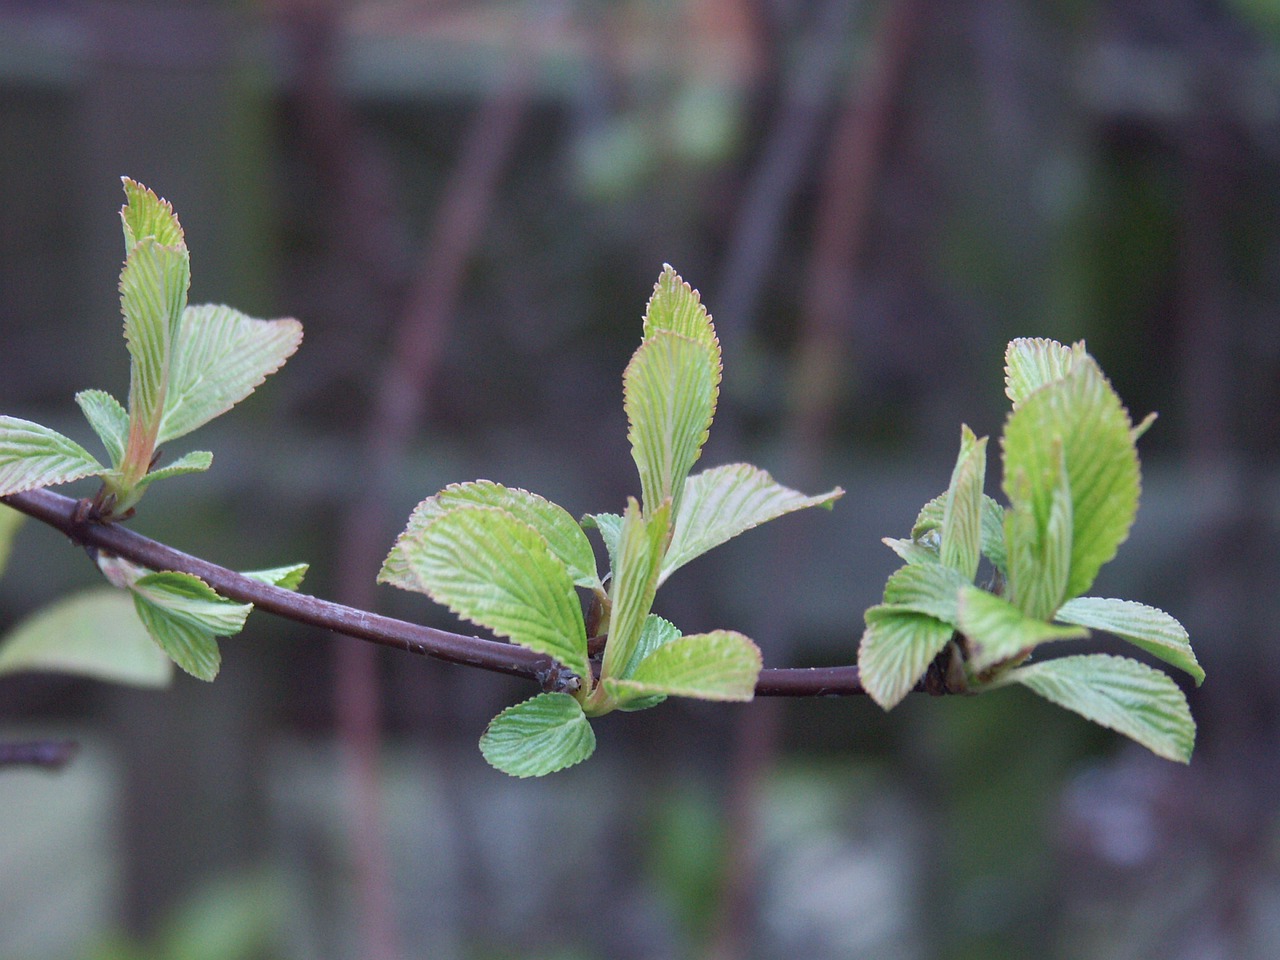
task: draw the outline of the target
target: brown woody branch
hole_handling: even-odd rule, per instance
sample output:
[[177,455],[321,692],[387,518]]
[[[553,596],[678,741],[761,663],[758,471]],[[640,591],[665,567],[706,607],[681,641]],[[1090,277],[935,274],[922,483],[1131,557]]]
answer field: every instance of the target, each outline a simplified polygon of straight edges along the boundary
[[[45,490],[35,490],[3,496],[1,502],[61,531],[76,544],[110,553],[156,571],[177,571],[198,577],[223,596],[303,624],[328,629],[347,636],[425,656],[533,680],[549,690],[571,691],[578,681],[549,657],[510,643],[457,634],[388,617],[267,584],[149,539],[118,524],[77,520],[76,500]],[[762,670],[755,690],[757,696],[841,696],[865,694],[855,665],[817,668],[769,668]]]

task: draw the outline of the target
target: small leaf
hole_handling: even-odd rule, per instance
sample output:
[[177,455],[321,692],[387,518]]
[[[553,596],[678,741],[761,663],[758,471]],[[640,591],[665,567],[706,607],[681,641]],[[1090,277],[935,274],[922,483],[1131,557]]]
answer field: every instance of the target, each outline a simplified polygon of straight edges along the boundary
[[940,564],[940,559],[936,546],[924,541],[908,539],[882,538],[881,542],[888,546],[905,562],[912,565],[923,564]]
[[889,605],[879,605],[867,610],[865,616],[867,626],[861,641],[858,657],[859,672],[864,689],[883,708],[887,710],[899,703],[924,675],[930,664],[946,646],[953,634],[952,626],[927,615],[899,609]]
[[134,581],[131,587],[138,615],[152,637],[180,668],[199,679],[213,681],[221,663],[215,637],[232,636],[241,630],[253,605],[237,603],[222,597],[200,579],[190,575],[176,572],[147,573]]
[[888,579],[884,592],[884,603],[900,610],[926,614],[954,627],[958,624],[958,605],[960,592],[971,584],[964,576],[953,568],[937,563],[904,566],[898,569]]
[[54,430],[32,422],[8,416],[0,416],[0,496],[72,481],[83,477],[101,474],[105,468],[81,446]]
[[970,585],[962,589],[958,606],[959,628],[969,640],[969,665],[974,672],[981,672],[1004,661],[1023,655],[1042,643],[1058,640],[1084,638],[1089,632],[1081,627],[1053,624],[1026,616],[1016,606],[993,594]]
[[1062,461],[1060,445],[1054,445],[1058,481],[1050,496],[1047,515],[1040,517],[1030,481],[1021,471],[1008,486],[1013,506],[1005,513],[1007,530],[1006,539],[1009,556],[1008,595],[1010,602],[1028,616],[1038,620],[1049,620],[1065,598],[1070,572],[1073,538],[1073,509],[1069,479]]
[[506,709],[494,718],[480,741],[481,753],[494,768],[516,777],[542,776],[576,764],[590,756],[595,747],[594,733],[578,701],[565,693],[544,693]]
[[1081,352],[1065,377],[1047,383],[1024,398],[1008,418],[1003,437],[1006,494],[1015,510],[1022,501],[1029,501],[1040,529],[1047,524],[1053,498],[1060,485],[1060,462],[1065,465],[1071,501],[1072,534],[1070,571],[1063,600],[1078,596],[1091,585],[1101,565],[1110,560],[1127,537],[1137,509],[1140,484],[1139,466],[1128,414],[1092,358]]
[[987,437],[979,439],[965,425],[962,429],[961,447],[945,498],[941,534],[940,557],[943,564],[960,572],[966,580],[972,581],[977,572],[981,554],[983,499],[983,486],[985,478]]
[[[1002,573],[1007,572],[1007,563],[1004,528],[1004,508],[993,498],[984,494],[982,498],[981,537],[981,553]],[[947,493],[943,493],[930,501],[922,508],[912,528],[911,537],[922,541],[930,531],[941,531],[944,520]]]
[[776,483],[768,473],[749,464],[731,464],[710,469],[688,478],[684,485],[684,495],[670,544],[664,558],[660,583],[682,565],[736,536],[763,523],[792,512],[815,506],[830,507],[844,492],[838,487],[824,494],[810,497]]
[[[518,488],[510,488],[485,480],[451,485],[417,505],[401,538],[413,540],[418,530],[447,511],[468,505],[499,507],[519,520],[530,525],[543,536],[552,552],[564,562],[576,585],[592,589],[603,588],[596,572],[594,551],[581,526],[563,508],[539,496]],[[383,566],[387,581],[402,574],[403,556],[394,548]]]
[[1080,597],[1067,602],[1057,613],[1057,620],[1105,631],[1132,643],[1164,661],[1190,674],[1198,687],[1203,682],[1205,674],[1192,649],[1187,631],[1180,622],[1162,610],[1133,601],[1092,597]]
[[208,451],[192,451],[164,467],[151,470],[134,485],[134,490],[138,492],[144,490],[155,480],[188,474],[207,471],[211,466],[213,459],[212,453]]
[[99,587],[61,599],[36,612],[13,628],[0,646],[0,674],[28,671],[46,671],[89,676],[101,680],[147,687],[163,687],[171,681],[172,662],[154,643],[141,623],[130,598],[116,589]]
[[581,607],[567,568],[536,529],[498,507],[458,506],[401,535],[392,551],[396,562],[384,564],[378,580],[404,589],[423,592],[461,616],[534,651],[551,656],[580,677],[588,677],[586,638]]
[[1194,747],[1195,725],[1183,693],[1166,674],[1128,658],[1095,654],[1057,658],[1011,670],[1001,683],[1019,682],[1047,699],[1096,723],[1130,737],[1159,756],[1184,763],[1189,762]]
[[581,521],[582,527],[594,527],[599,532],[601,539],[605,546],[609,559],[609,566],[611,571],[617,569],[617,544],[621,532],[623,520],[621,515],[608,513],[584,515]]
[[1048,383],[1063,378],[1069,374],[1075,362],[1085,355],[1084,342],[1077,342],[1071,348],[1055,341],[1041,338],[1020,338],[1010,342],[1006,350],[1005,367],[1006,394],[1016,408],[1033,392]]
[[647,339],[659,331],[670,331],[704,344],[715,351],[717,368],[720,361],[719,345],[711,318],[705,307],[701,302],[699,293],[683,280],[669,264],[665,264],[645,311],[643,338]]
[[307,563],[299,563],[280,567],[254,571],[245,571],[241,575],[272,585],[291,590],[297,590],[309,568]]
[[639,638],[634,648],[631,658],[619,675],[622,679],[630,678],[641,663],[656,650],[680,637],[679,631],[674,624],[655,614],[649,614],[646,619]]
[[156,442],[165,443],[192,431],[225,412],[249,395],[296,351],[302,339],[302,325],[294,319],[258,320],[226,306],[211,304],[185,308],[181,313],[174,338],[163,414]]
[[622,676],[639,641],[655,596],[669,521],[669,503],[665,503],[649,517],[644,516],[636,499],[629,498],[618,545],[618,567],[614,570],[609,592],[612,605],[609,635],[602,662],[601,676],[616,678]]
[[126,255],[142,238],[151,237],[168,246],[184,246],[184,238],[182,229],[171,205],[140,183],[124,177],[122,181],[127,202],[121,213],[125,242]]
[[606,678],[602,680],[611,696],[623,701],[640,696],[669,695],[716,701],[748,701],[753,698],[755,685],[762,666],[762,656],[757,646],[748,638],[734,631],[718,630],[710,633],[682,636],[661,646],[643,660],[629,679]]
[[107,450],[112,466],[118,468],[123,460],[128,437],[129,426],[128,415],[124,407],[109,394],[100,390],[85,390],[76,394],[75,399],[89,423]]
[[0,504],[0,574],[3,574],[10,555],[14,538],[19,527],[25,518],[24,514],[3,504]]
[[624,372],[624,407],[629,423],[628,438],[640,477],[645,511],[654,512],[662,502],[670,498],[677,516],[686,476],[701,454],[714,414],[720,371],[715,353],[703,343],[668,331],[658,331],[643,341]]

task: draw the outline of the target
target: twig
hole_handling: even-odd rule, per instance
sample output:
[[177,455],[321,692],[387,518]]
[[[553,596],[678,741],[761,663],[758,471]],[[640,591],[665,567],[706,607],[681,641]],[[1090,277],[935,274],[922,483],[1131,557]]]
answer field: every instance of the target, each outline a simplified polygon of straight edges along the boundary
[[41,740],[28,742],[0,743],[0,768],[26,766],[52,771],[58,770],[65,766],[79,749],[78,745],[75,741],[65,740]]
[[[76,544],[103,550],[153,570],[183,572],[200,578],[221,595],[291,620],[381,645],[458,664],[530,679],[552,691],[571,692],[577,680],[550,658],[514,644],[445,631],[384,616],[263,583],[145,537],[118,524],[76,521],[76,500],[45,490],[32,490],[0,498],[3,503],[61,531]],[[810,697],[864,695],[855,665],[820,668],[767,668],[761,672],[755,693],[760,696]]]

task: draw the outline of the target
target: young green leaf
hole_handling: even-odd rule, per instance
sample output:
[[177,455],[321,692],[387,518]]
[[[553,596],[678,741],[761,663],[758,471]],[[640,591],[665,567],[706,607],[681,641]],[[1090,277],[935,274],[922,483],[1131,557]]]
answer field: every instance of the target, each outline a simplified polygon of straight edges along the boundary
[[14,537],[19,527],[25,518],[25,515],[16,510],[0,503],[0,574],[3,574],[9,558]]
[[113,468],[118,468],[122,463],[128,438],[129,426],[128,414],[124,407],[109,394],[100,390],[85,390],[76,394],[75,399],[89,423],[102,442],[108,453]]
[[1049,620],[1065,598],[1070,570],[1073,539],[1073,509],[1069,479],[1062,461],[1061,445],[1055,443],[1051,451],[1056,465],[1057,485],[1052,488],[1045,515],[1038,513],[1032,482],[1021,468],[1012,479],[1006,478],[1012,505],[1005,515],[1008,558],[1008,594],[1010,602],[1030,618]]
[[162,415],[156,441],[158,445],[192,432],[250,395],[269,375],[279,369],[297,349],[302,339],[302,325],[294,319],[258,320],[226,306],[210,304],[185,308],[182,312],[174,334]]
[[953,568],[936,563],[910,565],[900,568],[889,577],[884,592],[884,603],[900,610],[927,614],[954,627],[958,624],[958,605],[960,592],[971,584],[963,574]]
[[1053,498],[1060,485],[1059,456],[1066,469],[1071,503],[1071,559],[1064,600],[1080,595],[1091,585],[1100,567],[1114,556],[1119,545],[1126,539],[1137,509],[1140,483],[1139,466],[1127,412],[1092,358],[1082,352],[1072,363],[1067,376],[1049,382],[1027,395],[1007,420],[1003,439],[1006,493],[1015,509],[1028,500],[1041,530],[1047,524]]
[[661,329],[641,344],[624,372],[624,406],[629,424],[628,437],[640,477],[644,509],[650,513],[670,498],[677,513],[684,483],[708,436],[716,401],[719,369],[714,352],[701,342]]
[[890,605],[879,605],[865,611],[866,628],[859,647],[858,666],[863,687],[876,703],[887,710],[896,705],[924,675],[930,664],[952,638],[953,627],[929,615],[900,609]]
[[[670,331],[701,343],[714,351],[717,369],[720,365],[720,349],[711,317],[700,299],[699,293],[683,280],[669,264],[665,264],[646,308],[643,330],[643,339],[648,339],[659,331]],[[715,378],[718,385],[719,372]]]
[[679,631],[674,624],[655,614],[649,614],[646,618],[639,639],[635,645],[630,659],[619,674],[620,679],[630,678],[641,663],[653,652],[680,637]]
[[1077,360],[1086,355],[1083,340],[1069,347],[1055,341],[1041,338],[1021,338],[1010,341],[1006,350],[1005,367],[1006,394],[1016,408],[1033,392],[1048,383],[1063,378],[1069,374]]
[[191,451],[164,467],[151,470],[134,485],[133,489],[137,494],[144,490],[155,480],[176,476],[207,471],[212,464],[213,456],[210,451]]
[[881,542],[894,551],[902,560],[911,565],[926,564],[940,564],[940,559],[936,545],[926,541],[907,539],[889,538],[882,538]]
[[[593,589],[603,589],[596,571],[594,552],[581,526],[561,507],[541,497],[519,488],[511,488],[486,480],[450,485],[435,495],[421,502],[415,509],[400,540],[411,542],[426,525],[448,511],[464,506],[487,506],[501,508],[517,519],[530,525],[542,535],[551,551],[564,563],[576,585]],[[406,558],[396,545],[384,563],[382,580],[389,583],[404,575]]]
[[176,247],[185,245],[183,231],[171,205],[141,184],[123,176],[122,181],[127,203],[121,211],[126,256],[142,238],[154,237],[162,244]]
[[733,631],[719,630],[712,633],[683,636],[662,645],[641,662],[629,679],[603,678],[601,682],[612,697],[621,702],[656,695],[680,696],[717,701],[748,701],[753,698],[755,685],[762,666],[762,656],[757,646],[748,638]]
[[89,476],[101,475],[105,468],[81,446],[54,430],[32,422],[9,416],[0,416],[0,496],[67,482]]
[[967,426],[962,426],[961,447],[945,498],[941,531],[940,558],[944,565],[960,572],[966,580],[972,581],[977,572],[981,554],[983,499],[983,487],[985,479],[987,437],[978,439]]
[[115,588],[99,587],[58,600],[36,612],[13,628],[0,645],[0,674],[34,671],[66,673],[94,677],[101,680],[147,687],[161,687],[170,683],[173,663],[150,637],[140,621],[130,598]]
[[968,585],[961,591],[958,607],[959,627],[969,641],[969,667],[979,673],[997,664],[1024,654],[1042,643],[1057,640],[1084,638],[1089,632],[1082,627],[1053,624],[1028,616],[1004,599],[974,586]]
[[748,464],[739,463],[712,468],[690,477],[684,482],[684,495],[672,538],[664,559],[659,583],[664,582],[676,569],[713,548],[756,526],[789,513],[815,506],[830,508],[843,493],[839,487],[820,495],[810,497],[776,483],[767,472]]
[[593,527],[597,530],[606,549],[609,559],[610,570],[617,570],[617,546],[623,523],[623,518],[620,514],[603,513],[584,515],[580,524],[585,528]]
[[621,677],[639,641],[655,596],[670,521],[670,504],[666,502],[649,516],[644,515],[634,498],[629,498],[618,543],[618,567],[614,570],[610,591],[612,609],[609,633],[602,664],[602,676]]
[[532,650],[551,656],[580,677],[588,677],[585,624],[569,571],[538,530],[499,507],[470,505],[451,508],[428,522],[405,532],[391,551],[396,561],[384,564],[378,581],[427,594],[460,616]]
[[541,694],[504,710],[493,719],[480,741],[481,752],[489,763],[502,772],[521,778],[545,775],[578,763],[590,756],[596,746],[594,734],[578,700],[566,694],[553,692]]
[[1190,674],[1198,687],[1203,682],[1205,674],[1192,649],[1187,631],[1178,620],[1161,610],[1133,601],[1093,597],[1079,597],[1064,604],[1055,617],[1064,622],[1105,631],[1132,643],[1164,661]]
[[199,578],[179,572],[145,573],[130,586],[137,614],[152,637],[180,668],[199,679],[211,681],[216,677],[220,664],[220,655],[215,638],[234,635],[242,629],[252,605],[237,603],[220,596]]
[[1184,694],[1166,674],[1128,658],[1094,654],[1058,658],[1014,669],[1001,679],[1001,685],[1017,681],[1045,698],[1094,722],[1128,736],[1163,758],[1188,763],[1194,746],[1195,727]]
[[[1007,573],[1007,561],[1004,528],[1004,508],[993,498],[983,493],[981,519],[981,553],[1002,573]],[[911,539],[923,541],[928,533],[942,530],[945,517],[947,494],[943,493],[926,503],[919,513],[911,531]],[[890,544],[896,553],[903,554]],[[939,559],[935,548],[935,561]],[[921,562],[915,559],[907,562]]]
[[281,567],[252,571],[244,571],[242,575],[272,585],[277,586],[290,590],[297,590],[309,568],[307,563],[299,563]]

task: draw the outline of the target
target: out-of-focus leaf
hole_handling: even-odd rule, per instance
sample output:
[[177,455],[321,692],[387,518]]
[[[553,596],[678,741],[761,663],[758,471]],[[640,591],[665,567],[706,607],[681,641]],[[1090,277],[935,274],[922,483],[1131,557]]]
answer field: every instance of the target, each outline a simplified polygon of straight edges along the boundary
[[978,439],[967,426],[962,426],[961,448],[945,498],[941,531],[940,558],[943,564],[960,572],[966,580],[972,581],[977,571],[981,553],[983,501],[983,486],[985,479],[987,437]]
[[24,514],[3,504],[0,504],[0,576],[4,571],[10,555],[14,538],[19,527],[25,518]]

